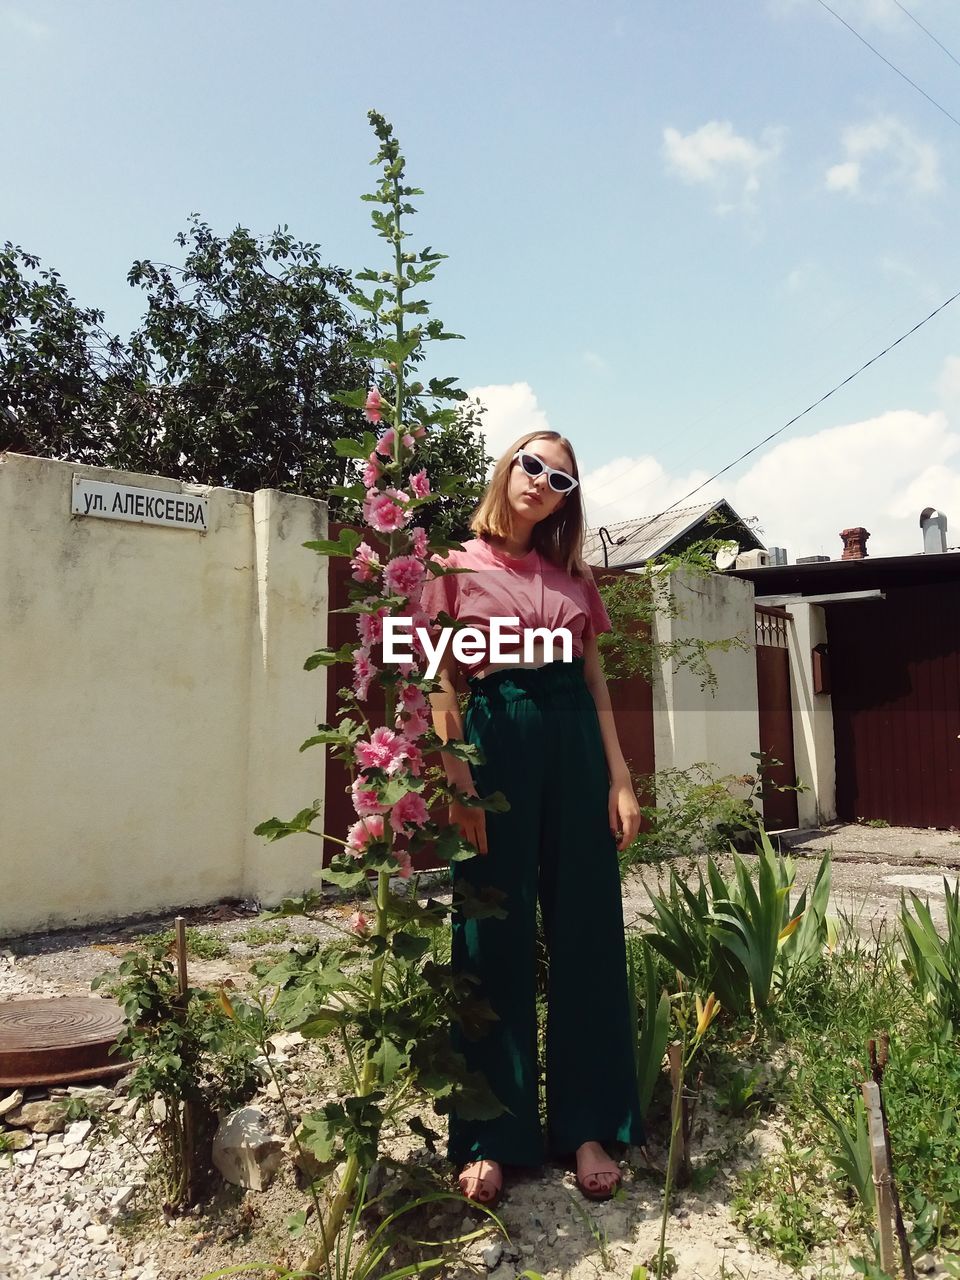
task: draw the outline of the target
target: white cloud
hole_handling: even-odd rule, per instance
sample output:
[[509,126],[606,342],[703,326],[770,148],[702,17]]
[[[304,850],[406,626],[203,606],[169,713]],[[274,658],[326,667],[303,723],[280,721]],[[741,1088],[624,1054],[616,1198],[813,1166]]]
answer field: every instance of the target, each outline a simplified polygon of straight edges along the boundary
[[36,40],[41,40],[46,38],[50,35],[52,30],[50,26],[10,7],[0,7],[0,18],[4,23],[18,32]]
[[827,168],[824,182],[828,190],[855,195],[864,192],[864,177],[874,194],[887,189],[901,194],[904,190],[920,195],[932,194],[940,189],[941,181],[938,149],[932,144],[922,140],[893,115],[881,115],[872,120],[845,127],[840,138],[846,159]]
[[591,350],[586,350],[582,352],[581,357],[583,364],[592,371],[599,374],[607,374],[611,372],[611,365],[604,357]]
[[826,174],[826,185],[829,190],[855,192],[859,191],[861,168],[859,161],[849,161],[829,167]]
[[[675,476],[669,475],[659,461],[652,454],[635,458],[621,456],[582,476],[582,485],[588,524],[593,527],[653,514],[679,499],[706,479],[710,472],[699,470]],[[708,500],[705,496],[698,494],[690,503]]]
[[488,451],[496,460],[513,441],[527,432],[552,430],[545,413],[538,405],[536,395],[528,382],[518,382],[511,384],[494,384],[469,388],[468,397],[479,399],[487,410],[482,419],[482,430],[486,440]]
[[[946,413],[894,410],[868,420],[833,427],[780,443],[759,457],[742,476],[714,481],[683,506],[724,496],[743,517],[758,517],[766,545],[786,546],[792,562],[801,555],[824,554],[837,559],[843,550],[839,530],[862,525],[871,533],[867,551],[874,556],[920,552],[919,514],[928,505],[948,513],[948,544],[960,546],[960,432],[951,429]],[[647,455],[636,458],[619,458],[583,478],[589,523],[594,526],[650,514],[666,507],[705,479],[708,471],[670,475],[655,458]],[[960,422],[960,356],[947,361],[940,379],[941,394],[955,407]]]
[[663,149],[668,168],[687,183],[711,186],[718,198],[717,212],[728,212],[736,208],[750,208],[759,189],[762,172],[780,155],[783,134],[780,129],[768,128],[763,131],[758,142],[736,133],[730,122],[713,120],[686,135],[671,127],[664,128]]

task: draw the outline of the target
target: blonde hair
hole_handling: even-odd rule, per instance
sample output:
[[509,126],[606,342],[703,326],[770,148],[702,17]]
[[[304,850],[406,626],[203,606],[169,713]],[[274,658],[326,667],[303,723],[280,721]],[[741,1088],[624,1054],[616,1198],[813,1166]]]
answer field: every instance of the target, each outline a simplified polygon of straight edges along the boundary
[[[508,448],[496,463],[485,493],[471,519],[469,528],[483,540],[511,537],[513,524],[508,494],[509,478],[514,458],[518,450],[539,439],[551,440],[561,445],[570,456],[574,478],[579,479],[576,456],[569,440],[554,431],[535,431],[523,435]],[[579,483],[555,511],[534,526],[532,533],[532,546],[549,561],[575,576],[584,576],[586,572],[582,557],[585,521]]]

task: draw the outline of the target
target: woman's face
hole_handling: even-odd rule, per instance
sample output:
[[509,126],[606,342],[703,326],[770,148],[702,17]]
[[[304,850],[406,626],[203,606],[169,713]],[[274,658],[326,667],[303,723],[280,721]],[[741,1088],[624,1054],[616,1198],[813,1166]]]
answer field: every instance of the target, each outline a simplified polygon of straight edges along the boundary
[[[535,477],[528,476],[518,459],[512,465],[509,478],[508,497],[511,510],[518,519],[534,525],[547,518],[565,502],[565,495],[550,488],[546,471]],[[548,466],[573,474],[573,461],[565,447],[558,442],[550,439],[534,439],[524,446],[524,451],[537,457]]]

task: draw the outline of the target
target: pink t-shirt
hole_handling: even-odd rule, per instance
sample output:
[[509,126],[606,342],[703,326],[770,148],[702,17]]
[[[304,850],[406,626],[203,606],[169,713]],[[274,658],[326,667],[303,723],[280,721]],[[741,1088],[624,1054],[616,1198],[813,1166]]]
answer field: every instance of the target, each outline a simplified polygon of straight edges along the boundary
[[[518,648],[522,655],[522,630],[532,627],[569,628],[574,656],[583,656],[584,640],[611,629],[610,621],[592,576],[576,578],[544,558],[534,549],[521,558],[509,556],[478,537],[465,543],[463,551],[452,551],[437,560],[445,566],[470,569],[474,572],[429,576],[423,590],[423,608],[432,618],[442,611],[488,636],[490,617],[518,617],[519,627],[501,629],[505,648],[514,634],[520,637]],[[476,671],[489,663],[488,651],[464,664],[468,671]]]

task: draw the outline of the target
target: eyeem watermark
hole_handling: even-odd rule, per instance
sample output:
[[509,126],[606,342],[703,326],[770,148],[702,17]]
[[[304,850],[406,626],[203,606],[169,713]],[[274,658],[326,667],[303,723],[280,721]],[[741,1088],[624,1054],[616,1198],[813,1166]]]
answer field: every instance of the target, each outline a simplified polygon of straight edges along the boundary
[[414,634],[422,646],[428,661],[426,677],[434,679],[448,644],[458,662],[467,664],[483,656],[491,663],[534,662],[538,656],[538,642],[542,643],[548,661],[554,661],[555,645],[560,642],[561,662],[572,663],[572,636],[569,628],[561,627],[553,630],[543,627],[522,629],[522,651],[518,617],[494,617],[490,619],[489,634],[475,627],[440,628],[435,644],[429,630],[423,627],[414,628],[410,617],[384,616],[383,621],[383,660],[388,663],[407,663],[415,660],[412,647]]

